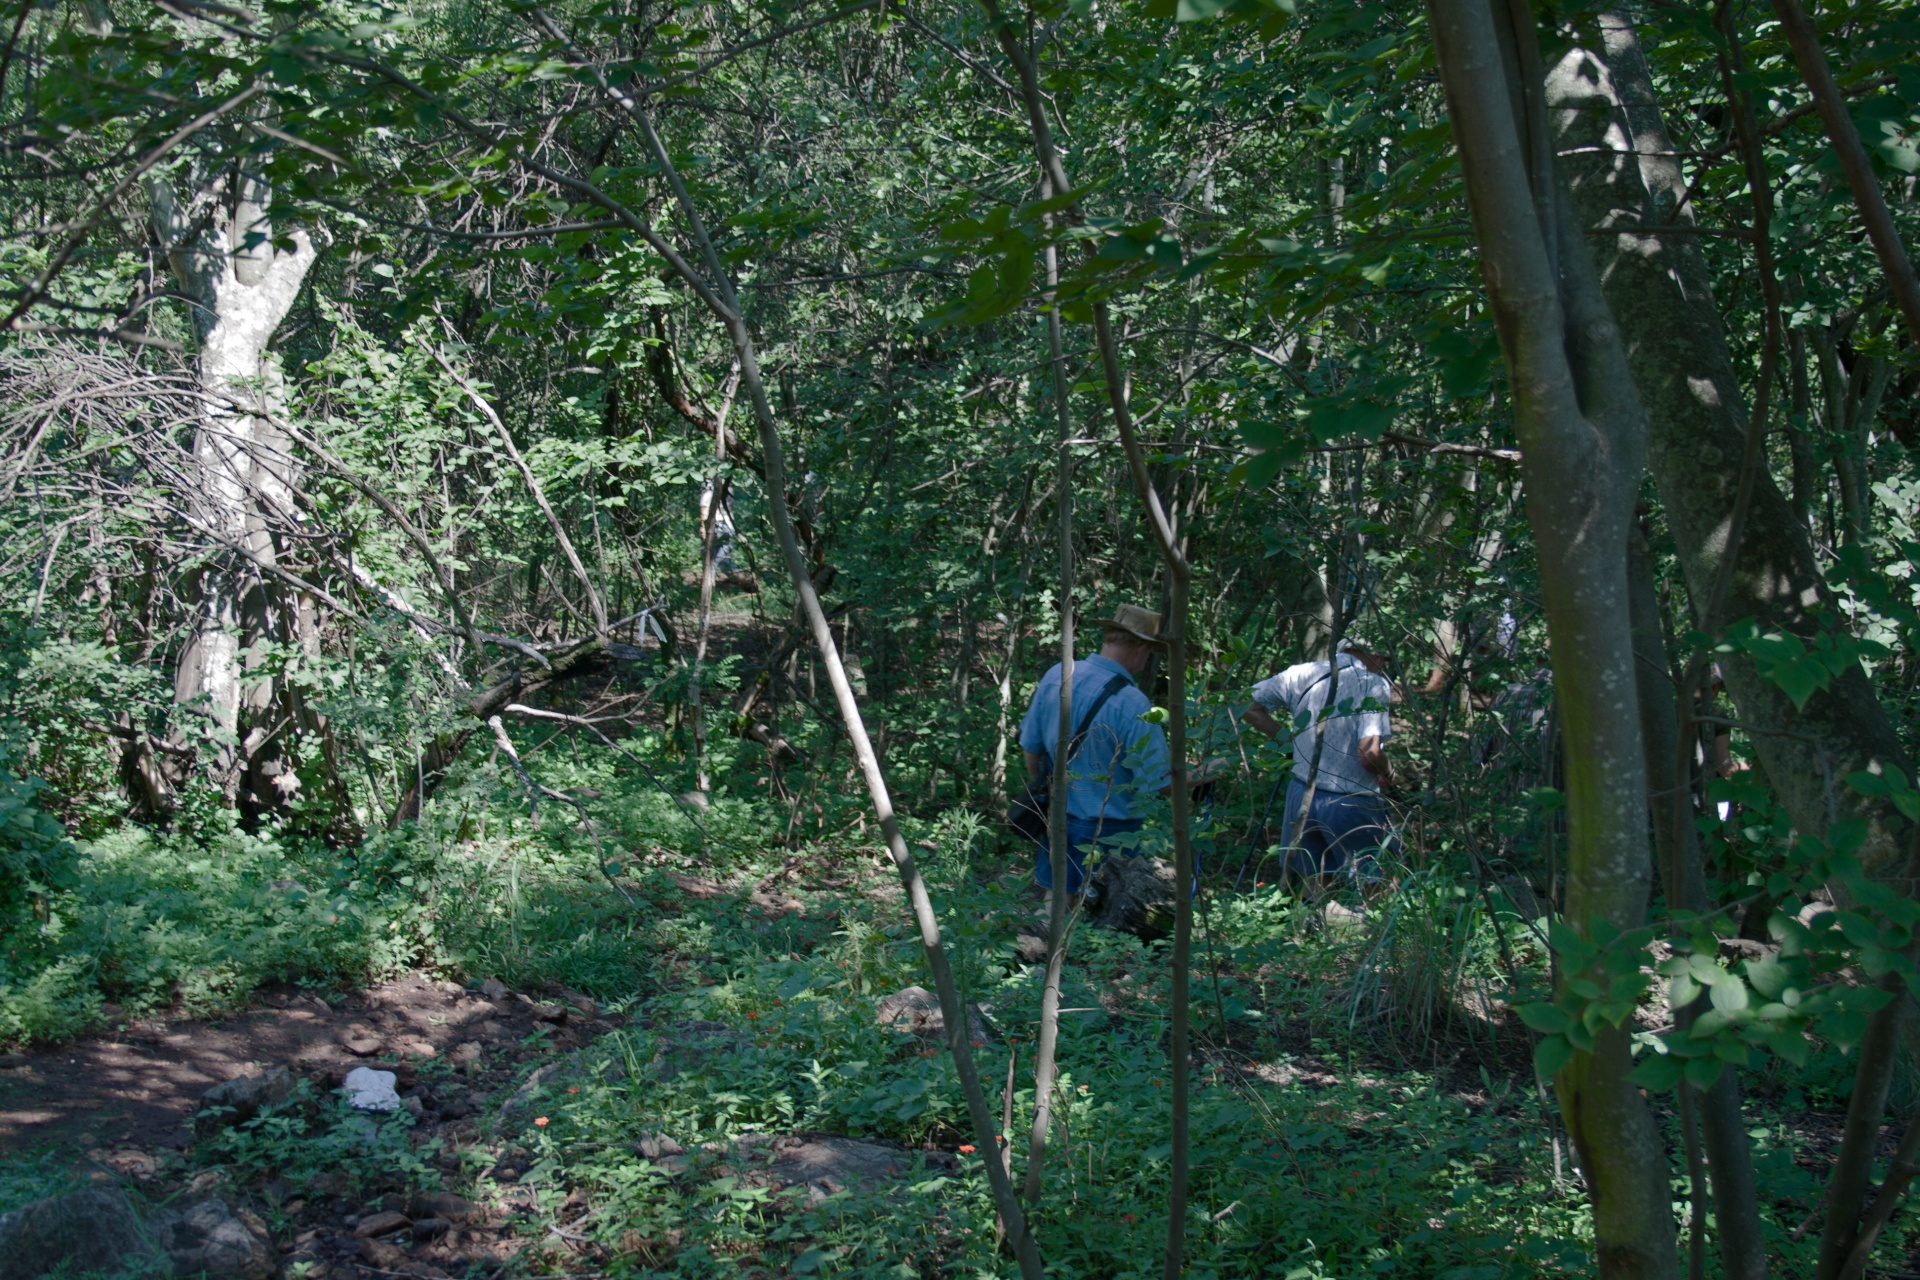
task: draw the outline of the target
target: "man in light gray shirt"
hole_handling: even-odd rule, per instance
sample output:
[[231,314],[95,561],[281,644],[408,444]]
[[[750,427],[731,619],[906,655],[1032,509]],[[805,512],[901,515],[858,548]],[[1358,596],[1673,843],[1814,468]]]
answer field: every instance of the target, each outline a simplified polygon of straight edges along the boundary
[[1351,636],[1340,643],[1337,668],[1326,662],[1299,663],[1255,685],[1245,721],[1280,741],[1291,738],[1294,760],[1283,824],[1289,874],[1317,877],[1341,873],[1362,884],[1380,878],[1377,851],[1393,843],[1382,790],[1395,786],[1384,746],[1393,731],[1389,713],[1392,685],[1381,673],[1385,657]]

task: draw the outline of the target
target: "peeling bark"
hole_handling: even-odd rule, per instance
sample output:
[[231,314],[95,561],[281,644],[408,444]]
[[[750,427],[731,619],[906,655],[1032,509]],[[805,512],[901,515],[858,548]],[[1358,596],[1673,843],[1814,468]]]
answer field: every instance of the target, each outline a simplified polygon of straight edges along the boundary
[[[205,410],[193,444],[200,488],[194,495],[196,513],[215,537],[246,549],[258,563],[274,564],[277,552],[268,528],[270,520],[299,521],[293,502],[294,468],[286,437],[275,421],[284,419],[285,382],[267,344],[295,301],[319,250],[305,229],[291,230],[292,252],[273,248],[267,189],[252,179],[227,176],[201,187],[183,205],[166,181],[150,182],[151,223],[181,289],[189,298],[199,347],[198,372],[203,388],[216,398]],[[246,782],[254,806],[282,809],[299,787],[272,727],[275,693],[268,680],[246,678],[256,663],[242,655],[258,641],[287,638],[267,583],[253,564],[238,557],[208,564],[194,583],[195,617],[175,669],[175,701],[205,718],[214,745],[209,774],[231,803]]]

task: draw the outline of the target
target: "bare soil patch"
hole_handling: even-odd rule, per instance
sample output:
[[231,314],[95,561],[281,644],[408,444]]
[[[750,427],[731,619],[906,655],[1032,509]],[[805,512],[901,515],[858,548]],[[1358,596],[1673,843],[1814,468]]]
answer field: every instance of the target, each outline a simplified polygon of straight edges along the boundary
[[[405,1084],[408,1066],[452,1053],[457,1064],[477,1064],[476,1085],[506,1074],[524,1057],[568,1051],[609,1025],[561,999],[542,1001],[496,987],[496,997],[412,974],[370,990],[328,1000],[310,992],[269,990],[260,1005],[225,1019],[132,1019],[112,1033],[0,1058],[0,1156],[42,1147],[107,1148],[126,1146],[182,1150],[192,1141],[192,1120],[207,1089],[226,1080],[279,1066],[331,1089],[355,1065],[398,1067]],[[548,1028],[539,1047],[522,1052],[518,1043],[538,1027]]]

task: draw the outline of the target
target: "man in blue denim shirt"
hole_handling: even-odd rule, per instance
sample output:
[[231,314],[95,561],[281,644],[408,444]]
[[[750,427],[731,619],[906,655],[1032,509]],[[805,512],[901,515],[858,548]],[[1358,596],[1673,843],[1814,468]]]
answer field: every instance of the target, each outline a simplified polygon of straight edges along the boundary
[[[1068,893],[1079,894],[1086,878],[1083,851],[1114,836],[1140,831],[1143,825],[1142,796],[1166,792],[1171,784],[1169,751],[1162,727],[1143,718],[1153,705],[1137,684],[1162,641],[1159,614],[1125,604],[1106,622],[1102,649],[1077,661],[1072,684],[1072,723],[1077,729],[1115,675],[1125,680],[1093,716],[1078,754],[1071,761],[1067,795]],[[1019,737],[1029,778],[1049,774],[1059,732],[1060,664],[1055,664],[1040,680],[1020,729]],[[1035,880],[1043,889],[1053,887],[1049,851],[1044,843],[1038,847]]]

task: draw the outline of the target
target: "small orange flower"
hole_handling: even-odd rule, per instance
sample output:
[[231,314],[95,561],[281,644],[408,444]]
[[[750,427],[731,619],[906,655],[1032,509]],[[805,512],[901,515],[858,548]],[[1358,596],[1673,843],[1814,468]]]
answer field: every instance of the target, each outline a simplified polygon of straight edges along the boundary
[[538,1127],[546,1127],[549,1123],[549,1118],[544,1116],[535,1118],[533,1123]]
[[756,1019],[761,1015],[756,1011],[746,1011],[745,1016],[750,1019]]
[[1131,1213],[1121,1214],[1122,1222],[1131,1223],[1136,1220],[1136,1215]]
[[576,1094],[580,1092],[579,1086],[571,1086],[568,1090],[569,1094]]
[[984,1041],[976,1039],[971,1041],[972,1047],[979,1048],[984,1046]]
[[958,1151],[964,1154],[971,1154],[975,1152],[976,1148],[973,1144],[964,1144],[958,1147]]

